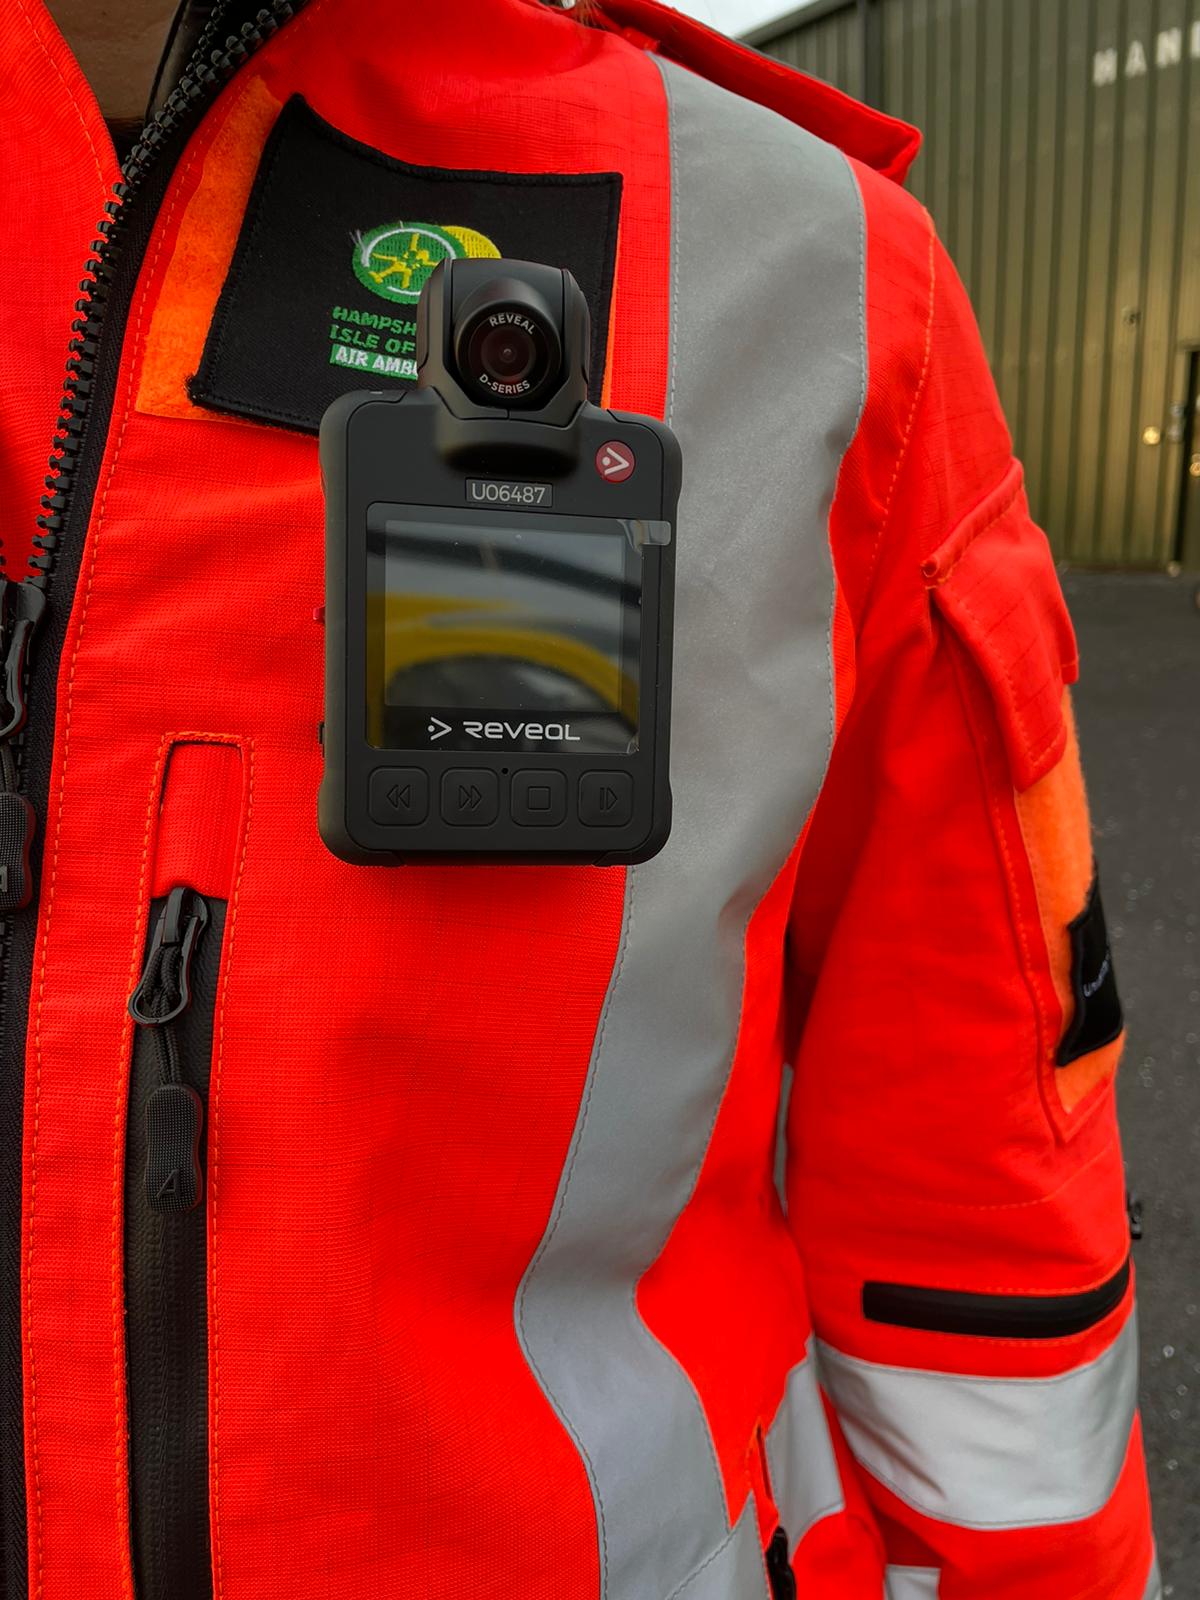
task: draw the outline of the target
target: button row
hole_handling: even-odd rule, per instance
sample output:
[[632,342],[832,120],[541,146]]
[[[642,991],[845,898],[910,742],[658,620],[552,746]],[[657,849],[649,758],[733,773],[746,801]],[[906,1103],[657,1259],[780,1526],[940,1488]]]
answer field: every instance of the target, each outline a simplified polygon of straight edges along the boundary
[[[491,769],[457,768],[446,771],[442,777],[440,813],[442,822],[451,826],[489,827],[499,820],[501,809],[500,775]],[[429,774],[419,768],[390,768],[373,771],[370,786],[370,815],[378,823],[416,827],[428,818],[430,806]],[[557,770],[528,770],[515,773],[511,783],[510,818],[525,827],[553,827],[567,821],[568,787],[566,775]],[[631,821],[633,813],[633,781],[629,772],[592,771],[581,774],[577,788],[578,821],[593,827],[623,827]]]

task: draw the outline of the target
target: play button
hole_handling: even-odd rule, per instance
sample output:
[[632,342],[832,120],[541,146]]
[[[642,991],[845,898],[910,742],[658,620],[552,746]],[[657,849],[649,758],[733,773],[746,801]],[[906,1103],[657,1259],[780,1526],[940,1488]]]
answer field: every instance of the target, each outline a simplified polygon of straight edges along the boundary
[[633,814],[633,776],[627,772],[611,772],[589,772],[582,775],[579,785],[579,817],[585,825],[595,827],[624,827],[631,821]]

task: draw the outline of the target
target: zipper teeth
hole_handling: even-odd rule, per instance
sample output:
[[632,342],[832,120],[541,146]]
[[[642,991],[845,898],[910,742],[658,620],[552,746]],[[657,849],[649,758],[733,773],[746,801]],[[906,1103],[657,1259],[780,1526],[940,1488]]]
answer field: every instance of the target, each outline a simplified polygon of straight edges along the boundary
[[[274,0],[219,49],[211,48],[221,17],[211,19],[198,43],[194,61],[169,96],[158,116],[146,127],[122,167],[122,176],[106,205],[79,286],[60,411],[34,538],[26,581],[45,589],[49,584],[70,505],[95,373],[100,339],[112,277],[112,264],[119,250],[126,206],[141,186],[164,142],[177,132],[198,103],[205,102],[299,10],[306,0]],[[208,48],[208,61],[197,59]]]
[[1011,1295],[935,1289],[920,1286],[873,1281],[863,1284],[861,1303],[867,1321],[923,1331],[985,1337],[1034,1339],[1067,1337],[1085,1331],[1111,1314],[1124,1300],[1132,1272],[1129,1257],[1113,1277],[1093,1289],[1061,1295]]

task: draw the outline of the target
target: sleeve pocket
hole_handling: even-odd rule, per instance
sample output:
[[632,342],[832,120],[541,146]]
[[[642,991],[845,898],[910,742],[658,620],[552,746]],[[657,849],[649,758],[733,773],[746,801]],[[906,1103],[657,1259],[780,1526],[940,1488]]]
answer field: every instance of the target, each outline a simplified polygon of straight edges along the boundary
[[1063,709],[1064,687],[1076,681],[1079,672],[1076,642],[1047,540],[1030,518],[1021,466],[1014,461],[1003,482],[976,507],[923,563],[922,571],[936,607],[979,666],[993,697],[1016,789],[1029,789],[1061,759],[1068,739]]
[[1001,485],[962,521],[922,566],[932,601],[977,668],[995,714],[1013,791],[1011,807],[995,796],[995,825],[1000,831],[1023,960],[1041,1020],[1039,1073],[1044,1103],[1058,1135],[1070,1139],[1102,1099],[1100,1089],[1113,1078],[1122,1044],[1122,1018],[1095,872],[1090,821],[1068,688],[1078,677],[1077,645],[1047,540],[1030,518],[1020,466],[1014,462]]

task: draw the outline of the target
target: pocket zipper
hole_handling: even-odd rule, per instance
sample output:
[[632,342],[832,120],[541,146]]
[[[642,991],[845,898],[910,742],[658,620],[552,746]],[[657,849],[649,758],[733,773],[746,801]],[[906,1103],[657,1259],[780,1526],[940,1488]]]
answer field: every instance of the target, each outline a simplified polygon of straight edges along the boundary
[[862,1313],[868,1321],[917,1330],[990,1338],[1045,1339],[1068,1337],[1085,1331],[1113,1312],[1124,1299],[1132,1273],[1128,1258],[1114,1276],[1094,1289],[1066,1295],[1018,1295],[973,1293],[882,1282],[865,1282],[862,1292]]
[[770,1585],[772,1600],[797,1600],[797,1588],[795,1576],[791,1563],[788,1534],[781,1525],[776,1530],[765,1553],[765,1560]]
[[207,1243],[204,1205],[205,1120],[226,903],[180,885],[152,903],[152,925],[141,978],[127,1005],[136,1026],[131,1064],[126,1166],[126,1329],[131,1547],[137,1600],[212,1600],[208,1474]]
[[187,1212],[198,1206],[204,1190],[199,1150],[203,1131],[204,1104],[198,1091],[183,1078],[176,1023],[192,1002],[191,967],[197,941],[209,923],[209,912],[204,898],[183,886],[172,890],[157,918],[141,979],[129,1001],[129,1012],[153,1043],[160,1082],[150,1092],[146,1105],[145,1200],[150,1209],[164,1213]]

